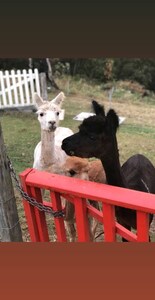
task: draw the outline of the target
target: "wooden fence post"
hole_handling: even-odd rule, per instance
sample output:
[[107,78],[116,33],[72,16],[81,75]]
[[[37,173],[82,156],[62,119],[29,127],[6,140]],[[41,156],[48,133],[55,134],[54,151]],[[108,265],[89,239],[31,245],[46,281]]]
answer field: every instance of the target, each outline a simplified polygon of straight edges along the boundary
[[0,125],[0,241],[3,242],[18,242],[23,241],[22,238],[22,234],[17,211],[16,202],[10,172],[4,144],[2,131],[1,124]]

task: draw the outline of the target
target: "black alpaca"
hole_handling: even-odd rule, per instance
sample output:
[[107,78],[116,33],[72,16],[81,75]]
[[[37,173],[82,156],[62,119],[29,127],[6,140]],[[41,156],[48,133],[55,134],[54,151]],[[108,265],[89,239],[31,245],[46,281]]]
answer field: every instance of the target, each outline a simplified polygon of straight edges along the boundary
[[[63,140],[62,149],[69,155],[73,155],[86,158],[95,157],[101,160],[106,174],[107,182],[110,185],[122,187],[155,194],[155,169],[151,162],[143,155],[137,154],[129,158],[121,168],[116,136],[116,132],[119,126],[119,119],[115,111],[111,108],[106,116],[105,113],[104,108],[95,101],[92,101],[93,108],[96,115],[85,119],[79,127],[79,132]],[[119,223],[129,230],[132,228],[136,229],[136,211],[116,206],[116,216]],[[153,214],[150,214],[149,223],[150,224],[153,218]],[[123,241],[127,241],[124,238]]]

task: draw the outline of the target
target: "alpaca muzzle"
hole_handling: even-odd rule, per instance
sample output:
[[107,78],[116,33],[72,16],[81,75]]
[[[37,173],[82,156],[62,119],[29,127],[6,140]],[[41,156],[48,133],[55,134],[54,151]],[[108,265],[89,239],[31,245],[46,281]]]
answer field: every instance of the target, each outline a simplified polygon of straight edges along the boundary
[[62,142],[62,143],[61,147],[63,151],[64,150],[68,156],[69,154],[70,156],[70,151],[68,145],[68,143],[65,138]]
[[56,129],[56,123],[51,121],[47,123],[49,124],[48,125],[49,131],[55,131]]
[[69,150],[65,148],[67,147],[63,147],[63,144],[61,148],[63,148],[61,149],[65,151],[67,155],[71,156],[75,156],[75,154],[73,150]]

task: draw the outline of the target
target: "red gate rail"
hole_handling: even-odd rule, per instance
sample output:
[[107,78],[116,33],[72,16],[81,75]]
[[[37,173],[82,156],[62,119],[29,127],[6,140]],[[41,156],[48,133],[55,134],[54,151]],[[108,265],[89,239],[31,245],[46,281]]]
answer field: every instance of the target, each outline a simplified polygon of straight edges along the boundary
[[[116,241],[117,234],[125,238],[129,241],[141,242],[145,242],[149,241],[149,213],[155,214],[155,195],[147,193],[102,184],[64,176],[40,171],[33,169],[27,169],[20,174],[21,183],[24,190],[30,196],[35,198],[39,202],[51,207],[55,210],[62,210],[61,197],[62,196],[75,205],[75,216],[77,232],[77,241],[82,242],[90,241],[89,233],[88,214],[97,219],[103,225],[104,235],[104,241],[109,242]],[[23,199],[23,202],[31,241],[36,242],[42,241],[47,243],[49,240],[48,227],[46,223],[45,212],[40,211]],[[137,210],[137,232],[135,233],[131,232],[116,222],[115,217],[115,206],[120,206],[126,208]],[[66,242],[67,238],[64,223],[64,217],[54,218],[57,240],[61,242]],[[102,211],[99,211],[87,203],[87,199],[98,201],[102,203]],[[41,191],[42,189],[50,191],[50,202],[44,201]]]

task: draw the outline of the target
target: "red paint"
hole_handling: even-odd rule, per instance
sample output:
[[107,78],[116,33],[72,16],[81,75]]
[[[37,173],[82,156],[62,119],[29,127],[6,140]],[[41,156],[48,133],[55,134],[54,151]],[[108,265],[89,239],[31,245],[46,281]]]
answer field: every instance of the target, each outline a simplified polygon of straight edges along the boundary
[[[21,180],[24,191],[28,193],[30,196],[34,196],[38,202],[43,202],[45,205],[53,207],[54,210],[62,210],[60,196],[65,196],[67,200],[75,204],[75,212],[78,241],[82,242],[90,240],[89,236],[88,221],[88,214],[94,217],[104,225],[104,241],[115,241],[117,233],[118,234],[130,241],[148,241],[148,233],[149,229],[148,222],[148,213],[152,213],[155,214],[155,195],[151,194],[107,185],[93,182],[85,181],[78,179],[31,169],[28,169],[23,172],[20,175]],[[26,217],[31,238],[32,241],[49,241],[48,232],[44,214],[43,212],[36,212],[36,209],[29,205],[30,204],[23,199]],[[137,233],[135,234],[131,232],[116,222],[115,217],[115,205],[137,210]],[[55,223],[57,240],[62,242],[66,241],[66,235],[63,218],[55,219]],[[86,199],[90,199],[102,202],[103,204],[103,212],[99,212],[87,203]],[[51,203],[43,201],[40,192],[41,189],[46,189],[50,191],[51,199]]]

